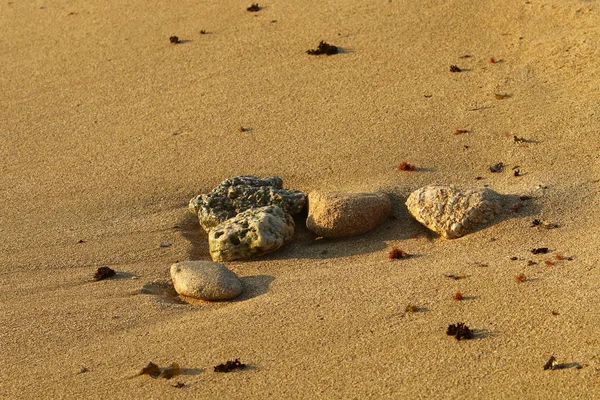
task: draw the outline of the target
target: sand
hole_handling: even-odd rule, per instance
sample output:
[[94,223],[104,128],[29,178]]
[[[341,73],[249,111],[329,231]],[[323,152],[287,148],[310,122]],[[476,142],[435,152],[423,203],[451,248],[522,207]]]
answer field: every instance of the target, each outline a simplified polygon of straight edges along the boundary
[[[224,398],[228,399],[301,398],[594,398],[600,382],[599,164],[600,7],[593,1],[422,1],[394,0],[270,1],[251,14],[244,1],[12,1],[0,3],[1,48],[0,101],[0,237],[0,398]],[[191,196],[209,191],[223,179],[242,174],[283,177],[287,188],[303,190],[385,191],[393,195],[395,219],[360,237],[318,241],[298,222],[296,238],[279,252],[247,262],[227,263],[244,280],[245,292],[236,302],[183,304],[161,289],[173,261],[209,259],[206,236],[186,207]],[[488,226],[458,240],[441,240],[411,218],[403,204],[410,191],[434,183],[471,187],[486,185],[503,194],[531,197],[517,213],[510,209]],[[184,373],[170,380],[134,375],[151,360],[163,367],[177,361]],[[463,321],[476,332],[474,340],[457,341],[446,335],[447,325]],[[330,57],[305,54],[322,40],[341,47],[341,53]],[[249,367],[226,375],[213,372],[213,366],[238,358]],[[94,271],[105,264],[119,272],[115,278],[94,283]],[[387,255],[394,246],[415,256],[390,262]],[[541,368],[552,354],[564,368],[548,372]],[[533,218],[561,225],[554,230],[531,227]],[[402,160],[418,166],[415,172],[396,171]],[[507,167],[503,173],[491,173],[488,167],[502,161]],[[549,247],[549,255],[532,255],[531,248]],[[416,314],[403,312],[410,302],[418,307]],[[464,301],[451,300],[458,290],[466,296]],[[168,39],[175,34],[183,42],[174,46]],[[443,274],[465,275],[454,281]],[[556,260],[557,252],[573,260]],[[514,282],[521,272],[528,280]],[[449,72],[454,64],[464,71]]]

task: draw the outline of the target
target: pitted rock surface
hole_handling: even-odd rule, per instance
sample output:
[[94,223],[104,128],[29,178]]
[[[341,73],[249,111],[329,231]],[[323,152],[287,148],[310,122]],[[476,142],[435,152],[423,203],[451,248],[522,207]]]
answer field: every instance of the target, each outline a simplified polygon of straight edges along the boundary
[[250,209],[272,205],[279,206],[284,212],[293,215],[299,212],[304,208],[306,201],[305,193],[295,190],[283,189],[283,179],[276,176],[264,179],[251,176],[239,176],[225,180],[209,193],[199,195],[191,199],[188,209],[198,215],[200,225],[208,232],[216,226],[240,213]]
[[280,248],[286,240],[291,239],[294,233],[295,224],[291,216],[285,212],[278,206],[267,206],[247,210],[213,228],[208,235],[210,253],[213,261],[224,261],[241,260],[265,254]]
[[488,222],[494,218],[502,210],[501,197],[497,192],[487,188],[460,190],[453,186],[431,185],[419,189],[410,194],[406,202],[406,206],[415,219],[428,228],[446,238],[451,239],[458,238],[468,233],[478,226]]
[[216,300],[225,300],[237,297],[242,291],[242,283],[236,274],[224,265],[220,263],[208,261],[186,261],[173,264],[171,267],[170,272],[174,287],[178,294],[198,299],[213,301]]
[[391,213],[391,201],[388,195],[384,193],[360,193],[326,192],[315,191],[310,193],[308,197],[309,208],[307,222],[307,228],[317,235],[324,237],[343,237],[363,234],[373,229],[383,221]]

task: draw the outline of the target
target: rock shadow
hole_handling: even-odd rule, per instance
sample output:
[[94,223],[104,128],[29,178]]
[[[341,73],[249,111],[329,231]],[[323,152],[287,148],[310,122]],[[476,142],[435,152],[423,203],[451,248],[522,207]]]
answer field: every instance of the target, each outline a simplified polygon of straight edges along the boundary
[[242,277],[239,279],[242,281],[243,289],[242,293],[236,298],[231,300],[235,302],[248,300],[262,295],[267,293],[271,284],[275,279],[275,277],[270,275],[255,275]]
[[188,254],[188,260],[211,260],[207,235],[203,228],[199,225],[198,217],[190,212],[185,211],[185,214],[175,227],[181,234],[184,238],[190,242],[191,248]]

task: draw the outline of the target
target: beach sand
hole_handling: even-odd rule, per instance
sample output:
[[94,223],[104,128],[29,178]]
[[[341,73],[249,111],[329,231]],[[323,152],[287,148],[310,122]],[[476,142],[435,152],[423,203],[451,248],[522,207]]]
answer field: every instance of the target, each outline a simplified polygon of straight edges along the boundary
[[[338,398],[595,398],[600,382],[599,148],[600,10],[596,1],[423,1],[393,0],[269,1],[253,14],[242,1],[67,1],[12,1],[0,3],[1,48],[0,147],[0,248],[0,398],[221,398],[225,399]],[[297,220],[297,237],[278,252],[246,262],[226,263],[244,280],[245,292],[237,301],[187,304],[168,294],[169,266],[175,261],[209,259],[207,238],[186,206],[192,196],[209,191],[225,178],[241,175],[281,176],[287,188],[302,190],[386,191],[392,195],[394,217],[369,234],[347,239],[318,240]],[[434,183],[471,187],[487,186],[505,195],[530,196],[516,212],[509,207],[493,223],[457,240],[442,240],[415,221],[403,205],[410,191]],[[177,361],[184,373],[170,380],[136,375],[150,360],[163,367]],[[459,341],[445,334],[447,326],[462,321],[475,331],[475,339]],[[305,54],[322,40],[341,48],[340,54],[322,57]],[[248,368],[227,374],[213,372],[213,366],[238,357]],[[113,279],[94,282],[94,271],[105,264],[119,272]],[[390,262],[388,252],[395,246],[415,256]],[[552,354],[564,368],[552,371],[541,368]],[[534,219],[560,225],[556,230],[530,226]],[[396,170],[402,160],[418,166],[414,172]],[[505,163],[505,172],[490,173],[490,165]],[[549,254],[531,254],[537,247],[549,247]],[[466,297],[462,302],[451,299],[458,290]],[[417,313],[405,313],[408,303],[418,307]],[[454,281],[443,274],[466,277]],[[182,43],[169,43],[174,34]],[[463,72],[449,72],[452,64]]]

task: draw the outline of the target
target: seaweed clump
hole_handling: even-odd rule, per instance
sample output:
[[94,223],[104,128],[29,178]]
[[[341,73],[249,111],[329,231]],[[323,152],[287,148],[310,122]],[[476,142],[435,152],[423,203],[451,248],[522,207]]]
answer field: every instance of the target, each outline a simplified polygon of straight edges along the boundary
[[94,280],[98,281],[106,279],[111,277],[115,275],[116,273],[114,270],[108,267],[104,266],[100,267],[99,267],[94,275]]
[[471,329],[463,323],[458,323],[456,324],[452,324],[448,326],[446,333],[450,336],[455,336],[456,340],[469,339],[473,339],[473,333]]
[[390,260],[406,258],[410,257],[410,254],[402,250],[395,247],[389,252],[388,257]]
[[324,54],[330,56],[328,55],[333,55],[338,53],[339,51],[338,47],[334,45],[331,45],[324,41],[320,41],[317,47],[317,49],[311,49],[306,51],[307,54],[312,55],[320,55]]
[[214,366],[214,372],[230,372],[236,369],[242,369],[246,367],[246,365],[240,362],[239,359],[235,359],[235,361],[227,361],[226,363],[217,365],[218,366]]

